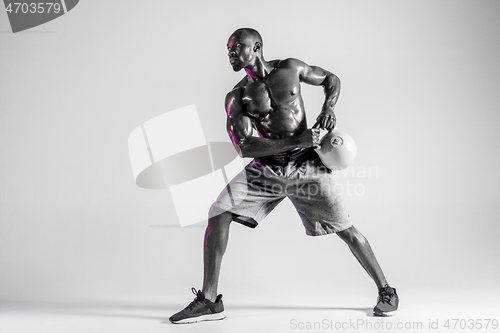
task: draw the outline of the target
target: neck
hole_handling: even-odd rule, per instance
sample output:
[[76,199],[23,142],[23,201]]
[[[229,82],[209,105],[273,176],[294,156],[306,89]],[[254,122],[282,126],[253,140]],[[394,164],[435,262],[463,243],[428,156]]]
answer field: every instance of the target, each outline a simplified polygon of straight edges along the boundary
[[262,80],[263,79],[267,76],[272,69],[268,62],[263,59],[264,58],[257,57],[255,62],[254,65],[248,68],[244,68],[250,81]]

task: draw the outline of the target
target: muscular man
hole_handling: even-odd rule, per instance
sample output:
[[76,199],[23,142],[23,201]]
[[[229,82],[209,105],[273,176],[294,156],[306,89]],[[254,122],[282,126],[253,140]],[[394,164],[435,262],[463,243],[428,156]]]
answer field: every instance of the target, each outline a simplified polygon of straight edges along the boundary
[[291,58],[283,60],[265,61],[263,54],[263,43],[260,35],[255,29],[243,28],[235,31],[230,37],[227,45],[230,64],[236,72],[245,69],[246,75],[226,96],[227,130],[236,150],[240,156],[255,158],[223,190],[211,208],[204,243],[204,277],[202,290],[191,289],[197,297],[186,308],[169,318],[172,323],[187,323],[225,318],[222,295],[217,295],[217,287],[222,258],[227,246],[230,222],[234,221],[253,228],[280,202],[286,197],[290,199],[302,220],[307,235],[315,236],[336,233],[349,247],[356,258],[376,284],[379,292],[378,300],[373,312],[376,316],[390,316],[396,313],[399,301],[395,289],[389,286],[367,240],[352,224],[342,197],[333,190],[334,178],[332,172],[324,166],[314,150],[319,144],[319,129],[308,129],[300,83],[324,87],[325,100],[316,125],[323,129],[332,130],[336,123],[334,108],[340,93],[340,82],[337,76],[319,67],[310,66],[299,60]]

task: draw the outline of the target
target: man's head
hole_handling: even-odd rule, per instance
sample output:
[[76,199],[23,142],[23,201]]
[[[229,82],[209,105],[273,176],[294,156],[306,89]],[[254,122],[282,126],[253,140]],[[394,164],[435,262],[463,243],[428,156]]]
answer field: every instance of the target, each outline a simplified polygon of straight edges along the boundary
[[255,63],[255,59],[259,58],[263,59],[263,43],[259,32],[251,28],[240,28],[233,33],[228,40],[227,46],[230,63],[234,71],[239,71],[243,68],[247,68]]

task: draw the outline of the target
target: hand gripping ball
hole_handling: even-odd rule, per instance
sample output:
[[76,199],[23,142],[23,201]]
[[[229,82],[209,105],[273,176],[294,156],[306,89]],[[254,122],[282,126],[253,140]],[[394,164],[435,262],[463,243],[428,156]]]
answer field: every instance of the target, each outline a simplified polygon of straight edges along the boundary
[[330,169],[335,170],[339,170],[344,169],[353,164],[357,151],[356,145],[352,137],[346,133],[335,128],[323,136],[320,143],[320,147],[316,148],[315,150],[324,164]]

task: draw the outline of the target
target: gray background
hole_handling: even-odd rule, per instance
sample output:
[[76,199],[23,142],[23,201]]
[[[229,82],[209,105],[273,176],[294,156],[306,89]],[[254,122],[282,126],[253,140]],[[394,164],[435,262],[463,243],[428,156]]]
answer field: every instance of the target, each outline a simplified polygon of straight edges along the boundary
[[[188,304],[190,286],[201,287],[203,228],[179,228],[169,191],[141,189],[134,184],[127,147],[128,133],[147,120],[179,107],[196,103],[208,141],[229,141],[225,129],[224,96],[244,73],[233,73],[226,56],[226,40],[234,29],[248,25],[262,32],[266,59],[294,57],[336,73],[342,79],[342,91],[337,107],[338,126],[356,139],[359,153],[353,171],[376,167],[377,173],[366,176],[354,174],[339,177],[363,189],[363,194],[346,195],[354,224],[368,237],[388,278],[406,298],[424,300],[435,290],[446,290],[458,297],[482,291],[498,306],[500,268],[497,263],[500,205],[499,95],[500,85],[500,2],[494,1],[252,1],[252,8],[240,1],[86,1],[61,18],[27,31],[12,35],[5,11],[0,16],[0,302],[25,300],[29,301],[144,299]],[[283,302],[335,296],[342,291],[366,296],[371,307],[377,290],[342,242],[335,236],[313,238],[305,236],[301,222],[288,200],[280,205],[255,231],[233,224],[226,258],[223,263],[220,291],[238,301],[280,298]],[[319,113],[324,96],[321,87],[303,87],[310,121]],[[189,124],[178,124],[179,138],[189,134]]]

